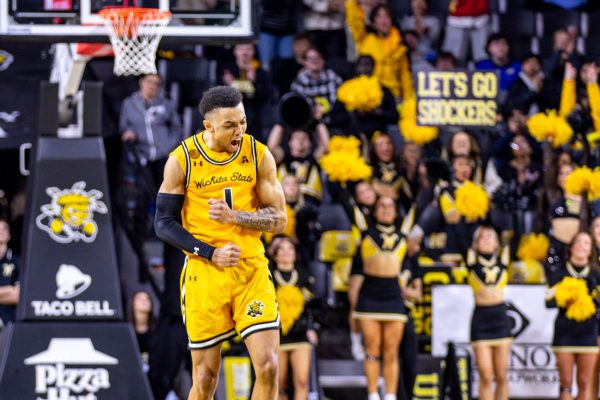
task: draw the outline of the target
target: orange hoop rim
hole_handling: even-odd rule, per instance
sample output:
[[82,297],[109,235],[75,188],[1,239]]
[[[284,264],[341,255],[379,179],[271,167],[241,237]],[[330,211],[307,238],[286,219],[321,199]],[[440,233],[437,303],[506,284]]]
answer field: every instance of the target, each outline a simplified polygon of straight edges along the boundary
[[112,18],[126,18],[132,15],[136,18],[143,18],[148,21],[155,20],[155,21],[170,20],[172,15],[171,11],[156,8],[126,7],[111,6],[101,9],[98,13],[102,19],[109,20]]

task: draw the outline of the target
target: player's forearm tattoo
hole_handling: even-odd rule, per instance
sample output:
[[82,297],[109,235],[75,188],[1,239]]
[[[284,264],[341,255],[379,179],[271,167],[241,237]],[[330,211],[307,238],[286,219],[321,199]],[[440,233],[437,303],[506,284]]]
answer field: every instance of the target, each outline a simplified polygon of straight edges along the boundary
[[236,214],[236,221],[237,225],[256,231],[268,232],[276,230],[279,222],[279,218],[274,207],[265,207],[267,208],[262,208],[255,212],[250,212],[238,211]]

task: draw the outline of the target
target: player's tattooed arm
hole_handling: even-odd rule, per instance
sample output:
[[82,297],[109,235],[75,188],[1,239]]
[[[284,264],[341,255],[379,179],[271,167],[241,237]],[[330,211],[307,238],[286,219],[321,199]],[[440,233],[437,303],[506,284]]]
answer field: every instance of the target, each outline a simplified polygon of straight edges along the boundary
[[264,207],[255,212],[249,212],[239,211],[235,213],[235,218],[236,224],[245,228],[257,231],[267,232],[271,232],[275,231],[279,223],[279,217],[275,207]]

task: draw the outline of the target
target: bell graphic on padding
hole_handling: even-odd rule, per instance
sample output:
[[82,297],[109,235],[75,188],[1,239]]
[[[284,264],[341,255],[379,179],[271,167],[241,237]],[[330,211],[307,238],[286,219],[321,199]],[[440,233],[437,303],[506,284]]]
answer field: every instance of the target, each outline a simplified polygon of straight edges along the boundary
[[57,286],[56,297],[59,299],[70,299],[84,292],[90,285],[92,280],[90,275],[82,273],[76,266],[72,265],[62,264],[59,268],[56,277],[56,282]]

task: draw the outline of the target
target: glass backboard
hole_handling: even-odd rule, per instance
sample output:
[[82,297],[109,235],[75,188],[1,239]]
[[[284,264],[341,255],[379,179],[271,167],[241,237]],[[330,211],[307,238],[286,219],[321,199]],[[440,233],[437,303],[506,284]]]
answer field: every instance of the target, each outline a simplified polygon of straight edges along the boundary
[[0,0],[0,40],[44,41],[49,42],[85,42],[108,41],[107,33],[98,14],[99,9],[109,6],[131,6],[157,8],[171,11],[173,18],[170,24],[164,30],[163,41],[169,42],[220,43],[248,40],[254,37],[255,8],[251,0],[39,0]]

